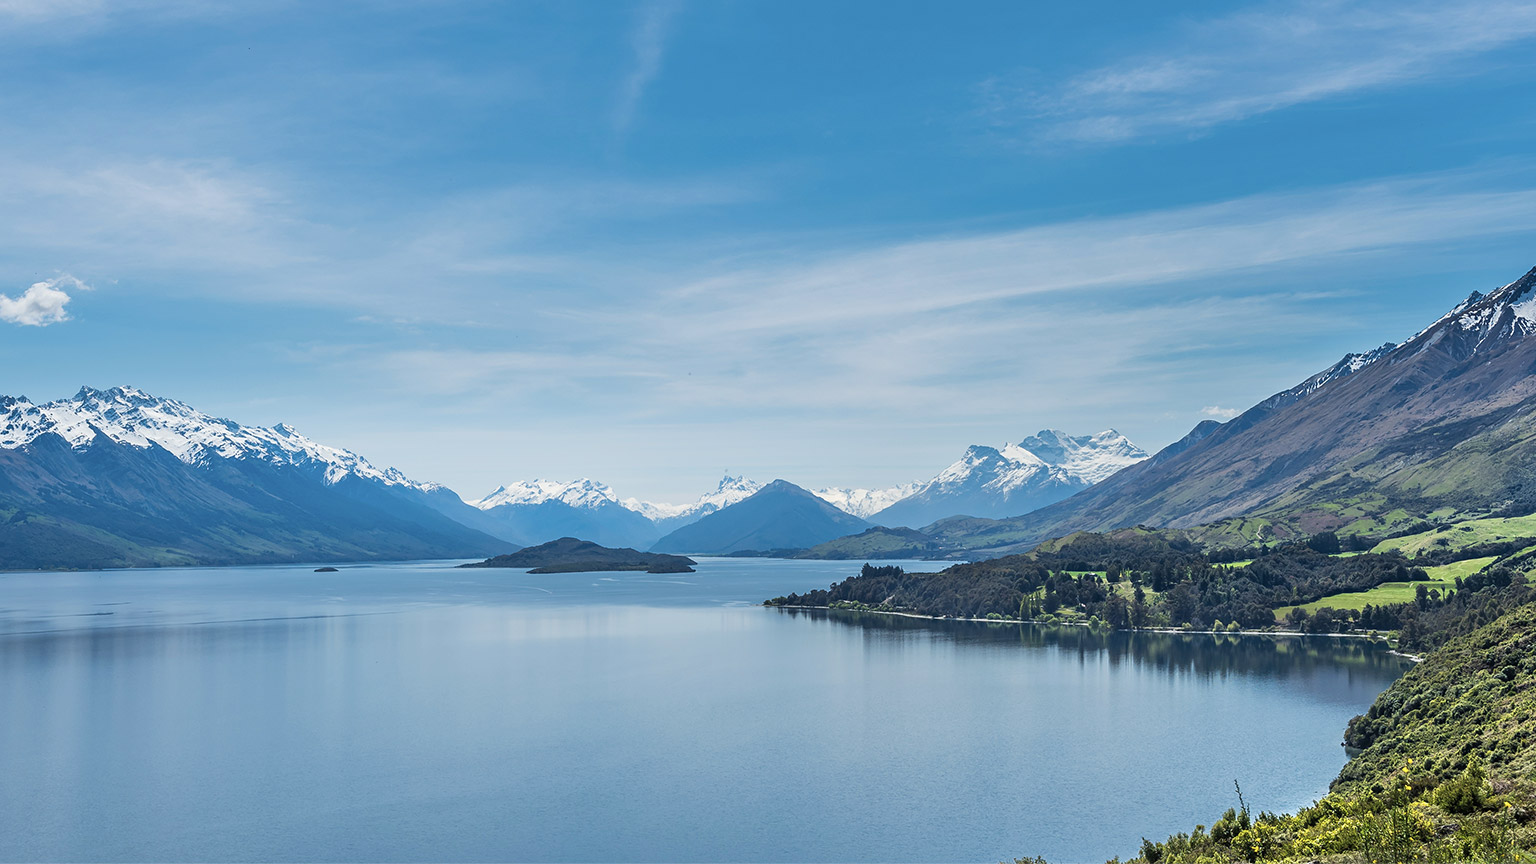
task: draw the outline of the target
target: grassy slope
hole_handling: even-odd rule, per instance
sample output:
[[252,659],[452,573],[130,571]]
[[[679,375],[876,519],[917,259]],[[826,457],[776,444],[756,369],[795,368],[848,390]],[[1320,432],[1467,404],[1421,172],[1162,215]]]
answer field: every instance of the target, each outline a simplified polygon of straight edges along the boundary
[[1479,544],[1529,538],[1536,542],[1536,515],[1515,517],[1472,519],[1405,536],[1383,540],[1371,551],[1382,552],[1398,550],[1411,557],[1422,552],[1443,549],[1455,550]]
[[877,526],[862,533],[839,538],[812,547],[795,557],[826,560],[923,558],[942,556],[943,552],[939,545],[925,534],[909,528],[886,528]]
[[[1361,609],[1368,605],[1398,604],[1412,602],[1415,598],[1418,585],[1425,585],[1427,589],[1444,591],[1455,590],[1455,580],[1479,572],[1497,560],[1497,556],[1463,560],[1448,564],[1425,568],[1430,577],[1429,581],[1386,583],[1366,591],[1336,594],[1305,604],[1299,607],[1310,613],[1324,607],[1336,609]],[[1275,609],[1276,620],[1282,620],[1295,606],[1286,606]]]

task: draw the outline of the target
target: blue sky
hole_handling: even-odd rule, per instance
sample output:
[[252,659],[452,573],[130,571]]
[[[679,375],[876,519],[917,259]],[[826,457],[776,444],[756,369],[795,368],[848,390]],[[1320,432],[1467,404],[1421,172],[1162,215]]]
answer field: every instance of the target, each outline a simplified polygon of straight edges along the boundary
[[1004,444],[1048,426],[1079,434],[1114,426],[1150,449],[1296,382],[1349,352],[1408,337],[1470,292],[1508,283],[1536,264],[1536,2],[1386,2],[971,4],[738,2],[284,4],[0,0],[0,360],[4,392],[44,401],[90,386],[134,385],[246,423],[280,423],[475,496],[511,479],[595,477],[639,498],[689,501],[727,470],[810,485],[881,486],[930,476],[971,443]]

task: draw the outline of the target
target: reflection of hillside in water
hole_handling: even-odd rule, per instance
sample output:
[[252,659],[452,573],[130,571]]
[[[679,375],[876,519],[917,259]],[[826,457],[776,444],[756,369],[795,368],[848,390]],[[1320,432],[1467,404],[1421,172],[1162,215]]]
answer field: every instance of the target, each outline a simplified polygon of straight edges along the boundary
[[1097,631],[1074,626],[935,620],[847,610],[799,609],[780,606],[780,612],[831,626],[861,629],[871,640],[936,639],[970,647],[1003,649],[1016,648],[1059,656],[1076,654],[1081,663],[1105,663],[1112,668],[1128,663],[1137,668],[1204,677],[1245,676],[1282,679],[1300,676],[1316,678],[1348,673],[1346,685],[1350,690],[1364,685],[1382,689],[1412,665],[1405,658],[1391,654],[1386,645],[1362,639],[1319,636],[1282,636],[1114,631]]

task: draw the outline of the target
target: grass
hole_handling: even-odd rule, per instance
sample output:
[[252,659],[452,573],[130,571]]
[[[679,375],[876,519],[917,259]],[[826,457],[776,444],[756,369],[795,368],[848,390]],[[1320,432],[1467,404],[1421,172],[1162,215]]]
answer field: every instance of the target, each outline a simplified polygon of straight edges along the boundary
[[1517,517],[1475,519],[1444,526],[1424,532],[1381,541],[1371,551],[1381,553],[1397,549],[1410,558],[1428,549],[1459,549],[1474,545],[1526,538],[1536,539],[1536,514]]
[[[1310,614],[1321,608],[1360,610],[1367,605],[1379,606],[1412,602],[1415,598],[1418,585],[1424,585],[1428,590],[1454,591],[1456,578],[1464,578],[1480,571],[1495,561],[1497,557],[1486,557],[1456,562],[1425,569],[1431,581],[1385,583],[1365,591],[1336,594],[1299,606]],[[1295,606],[1286,606],[1275,609],[1276,620],[1283,620]]]

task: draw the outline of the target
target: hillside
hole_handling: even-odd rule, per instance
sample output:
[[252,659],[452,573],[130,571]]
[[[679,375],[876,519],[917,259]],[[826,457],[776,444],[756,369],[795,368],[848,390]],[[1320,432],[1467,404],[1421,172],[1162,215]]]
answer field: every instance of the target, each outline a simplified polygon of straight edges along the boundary
[[708,515],[667,535],[654,544],[651,551],[685,554],[724,554],[752,550],[801,549],[871,527],[867,522],[843,511],[810,492],[783,480],[775,480],[751,496]]
[[1191,864],[1195,862],[1355,860],[1386,861],[1515,861],[1536,846],[1536,603],[1530,602],[1435,651],[1381,694],[1367,713],[1352,720],[1345,735],[1346,743],[1361,750],[1341,771],[1326,799],[1293,815],[1256,814],[1235,808],[1191,833],[1181,833],[1159,843],[1145,841],[1136,860],[1145,864]]
[[830,560],[947,558],[945,550],[932,538],[915,529],[875,526],[859,534],[842,537],[816,545],[795,555],[798,558]]

